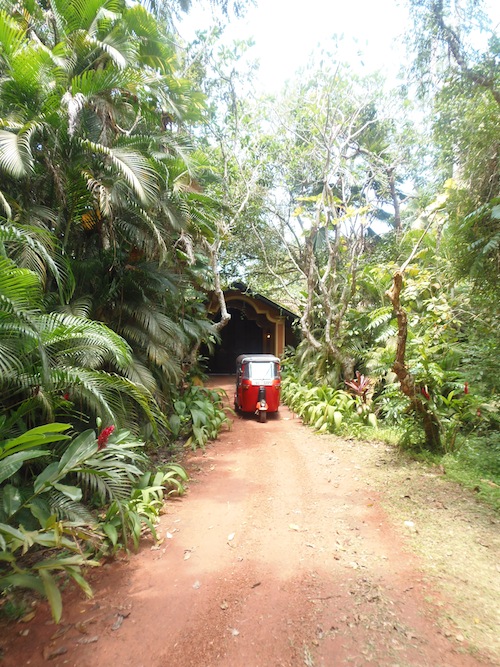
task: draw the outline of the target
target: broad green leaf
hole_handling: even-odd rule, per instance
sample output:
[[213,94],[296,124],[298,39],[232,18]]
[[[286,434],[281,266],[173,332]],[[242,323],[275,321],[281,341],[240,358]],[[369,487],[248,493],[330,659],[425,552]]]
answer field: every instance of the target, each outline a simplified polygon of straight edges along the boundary
[[198,445],[198,446],[202,447],[205,445],[206,441],[205,431],[203,427],[201,427],[193,426],[193,434]]
[[168,469],[164,474],[164,479],[174,474],[179,476],[186,481],[188,480],[188,475],[186,471],[183,467],[178,464],[169,464]]
[[43,583],[44,593],[49,603],[54,620],[57,624],[60,621],[62,613],[62,599],[60,591],[53,576],[45,569],[40,569],[39,572],[40,577]]
[[180,431],[181,423],[180,418],[178,415],[174,414],[169,417],[169,424],[174,438],[177,437]]
[[95,433],[91,430],[87,430],[79,435],[69,446],[61,458],[58,467],[58,471],[61,478],[96,452],[97,446]]
[[[89,584],[78,569],[69,567],[67,570],[68,573],[71,577],[78,585],[83,591],[88,598],[93,597],[93,592]],[[92,561],[87,561],[85,565],[92,565],[92,564],[98,567],[99,563]]]
[[174,404],[174,408],[176,412],[180,415],[184,414],[186,411],[186,403],[182,401],[175,401]]
[[21,494],[19,488],[16,487],[10,484],[8,484],[3,487],[2,500],[3,508],[8,518],[9,517],[16,513],[21,506],[22,502]]
[[28,506],[32,514],[39,522],[42,528],[48,528],[47,523],[51,515],[50,509],[48,503],[41,497],[34,497],[31,501]]
[[92,566],[96,565],[96,561],[88,560],[82,553],[77,553],[67,556],[57,556],[53,558],[46,559],[37,563],[35,566],[41,570],[63,570],[67,571],[68,568],[75,567],[79,567],[87,564]]
[[320,416],[316,421],[314,425],[314,429],[317,430],[319,430],[322,426],[324,423],[324,417],[322,416]]
[[[46,434],[61,433],[71,428],[71,424],[68,424],[56,422],[46,424],[42,425],[32,428],[28,433],[33,434]],[[68,436],[64,435],[61,437],[66,438],[70,436]]]
[[204,426],[207,422],[207,415],[202,411],[198,409],[193,408],[190,410],[192,419],[194,427],[200,427]]
[[341,412],[339,411],[335,411],[333,417],[335,428],[339,428],[343,420],[343,416]]
[[44,450],[43,451],[37,450],[39,451],[18,452],[7,457],[0,462],[0,483],[2,483],[20,469],[24,462],[36,458],[49,454],[49,452]]
[[55,482],[51,485],[73,501],[80,501],[82,497],[82,491],[80,488],[63,484]]
[[21,435],[2,444],[0,451],[11,452],[11,450],[21,451],[29,447],[34,447],[71,438],[61,432],[70,428],[70,424],[52,423],[33,428]]
[[9,524],[0,523],[0,533],[13,537],[23,542],[24,542],[26,538],[26,534],[19,530],[13,527],[8,525]]
[[58,474],[59,462],[54,462],[49,464],[36,479],[34,483],[34,489],[36,495],[45,489],[43,488],[50,486],[50,484],[58,479]]
[[109,523],[105,523],[102,527],[104,532],[114,547],[115,545],[116,547],[118,540],[118,532],[116,528],[113,524]]
[[35,575],[19,573],[0,577],[0,590],[4,590],[10,587],[25,588],[35,590],[43,595],[44,591],[44,586],[42,581],[39,577]]

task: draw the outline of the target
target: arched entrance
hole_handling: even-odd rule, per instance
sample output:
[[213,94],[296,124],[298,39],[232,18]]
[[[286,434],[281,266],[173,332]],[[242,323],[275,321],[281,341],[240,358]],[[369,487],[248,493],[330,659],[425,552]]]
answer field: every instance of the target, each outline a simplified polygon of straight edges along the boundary
[[[221,342],[217,346],[208,363],[208,371],[214,373],[231,374],[235,372],[235,360],[241,354],[255,354],[260,353],[273,354],[279,357],[283,354],[286,345],[295,345],[294,335],[292,331],[292,322],[297,318],[294,314],[261,295],[254,294],[235,288],[224,293],[228,312],[231,316],[231,320],[220,332]],[[220,314],[217,303],[213,302],[209,309],[217,320]]]
[[218,373],[231,374],[235,372],[235,360],[242,353],[263,353],[263,333],[262,328],[257,321],[256,314],[251,307],[244,310],[229,306],[228,311],[231,315],[231,319],[221,332],[221,342],[216,348],[209,362],[209,371]]

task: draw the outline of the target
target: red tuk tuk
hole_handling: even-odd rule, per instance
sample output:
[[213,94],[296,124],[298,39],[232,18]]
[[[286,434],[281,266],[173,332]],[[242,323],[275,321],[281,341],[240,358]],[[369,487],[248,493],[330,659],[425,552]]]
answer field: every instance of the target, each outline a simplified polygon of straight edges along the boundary
[[257,414],[261,423],[267,422],[267,412],[277,412],[280,401],[281,380],[280,373],[280,359],[271,354],[244,354],[239,356],[236,361],[236,388],[234,398],[235,409],[244,412],[253,412]]

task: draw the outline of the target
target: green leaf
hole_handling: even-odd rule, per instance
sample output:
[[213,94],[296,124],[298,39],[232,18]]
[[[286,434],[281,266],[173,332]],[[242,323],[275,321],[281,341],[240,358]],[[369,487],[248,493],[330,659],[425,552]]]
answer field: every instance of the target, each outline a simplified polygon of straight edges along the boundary
[[8,525],[9,524],[0,523],[0,533],[14,537],[24,543],[26,537],[25,533],[21,532],[21,531],[13,527]]
[[22,501],[20,490],[16,487],[8,483],[3,489],[2,500],[3,508],[8,518],[9,517],[16,513],[19,508],[21,507]]
[[19,573],[0,577],[0,590],[5,590],[11,587],[33,589],[43,595],[44,591],[43,583],[39,577],[35,575]]
[[339,411],[335,411],[333,417],[335,428],[339,428],[343,420],[343,416],[341,412]]
[[182,401],[175,401],[174,404],[174,408],[176,412],[180,415],[181,415],[185,414],[186,410],[186,403]]
[[36,497],[31,500],[28,506],[32,514],[39,522],[42,528],[47,528],[47,522],[51,516],[51,512],[48,503],[40,497]]
[[78,465],[93,454],[94,454],[97,448],[96,437],[93,430],[87,430],[79,435],[69,446],[61,458],[59,464],[59,473],[61,477],[74,469]]
[[114,547],[117,545],[118,539],[118,532],[116,528],[113,524],[109,523],[105,523],[102,527],[104,532]]
[[168,470],[165,471],[163,479],[167,479],[173,475],[177,475],[183,479],[184,481],[188,481],[188,475],[185,469],[179,464],[172,463],[168,465]]
[[198,446],[203,447],[205,444],[207,439],[204,427],[201,427],[193,426],[193,434],[195,438],[195,440]]
[[[56,422],[52,422],[47,424],[41,425],[33,428],[28,431],[27,434],[48,434],[61,433],[71,428],[71,424],[68,424]],[[62,439],[67,438],[70,436],[62,435]]]
[[52,486],[61,492],[66,496],[74,501],[80,501],[82,497],[82,491],[80,488],[63,484],[56,482],[54,482]]
[[0,484],[10,477],[21,468],[23,463],[26,461],[43,456],[48,455],[50,452],[43,450],[39,451],[18,452],[7,457],[0,463]]
[[0,130],[0,168],[13,178],[17,179],[26,175],[31,167],[32,160],[31,156],[27,150],[22,136],[5,130]]
[[22,451],[28,448],[36,447],[53,442],[69,439],[70,437],[60,432],[71,427],[67,424],[53,423],[33,428],[19,436],[4,443],[0,449],[0,457],[2,452],[9,453],[14,453],[10,450]]
[[202,411],[198,409],[192,408],[190,411],[194,427],[200,427],[204,426],[207,422],[207,415]]
[[[78,585],[83,591],[88,598],[91,598],[93,595],[92,589],[81,573],[77,568],[68,567],[67,571],[69,575]],[[93,561],[87,561],[85,565],[93,565],[98,566],[99,564]]]
[[52,615],[56,624],[60,621],[62,613],[62,599],[60,591],[52,575],[46,569],[40,569],[39,574],[43,584],[44,593],[50,605]]
[[50,486],[50,484],[58,478],[58,472],[59,462],[53,462],[46,467],[35,480],[34,484],[34,488],[35,494],[42,492],[44,488]]
[[179,435],[181,425],[181,421],[179,416],[175,414],[174,414],[169,417],[169,423],[172,433],[173,437],[175,438]]

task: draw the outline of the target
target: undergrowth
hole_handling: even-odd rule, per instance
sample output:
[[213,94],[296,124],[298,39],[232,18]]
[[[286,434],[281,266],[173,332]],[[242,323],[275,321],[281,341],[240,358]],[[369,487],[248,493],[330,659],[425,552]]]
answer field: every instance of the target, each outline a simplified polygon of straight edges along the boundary
[[500,434],[491,432],[488,436],[470,436],[460,443],[456,451],[443,456],[442,463],[448,476],[466,487],[475,491],[482,500],[493,506],[496,510],[500,510]]

